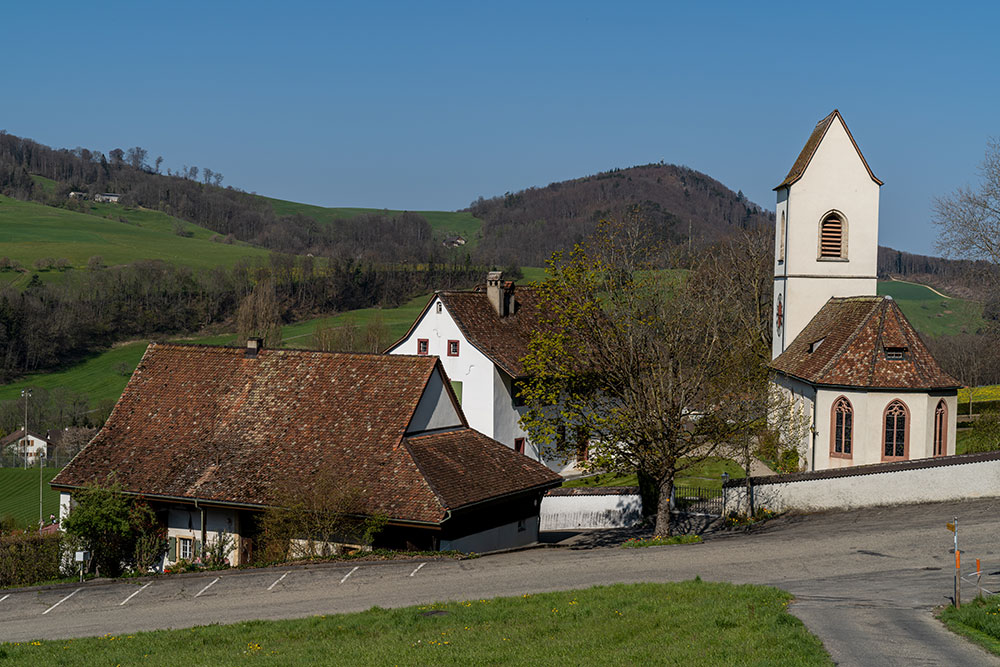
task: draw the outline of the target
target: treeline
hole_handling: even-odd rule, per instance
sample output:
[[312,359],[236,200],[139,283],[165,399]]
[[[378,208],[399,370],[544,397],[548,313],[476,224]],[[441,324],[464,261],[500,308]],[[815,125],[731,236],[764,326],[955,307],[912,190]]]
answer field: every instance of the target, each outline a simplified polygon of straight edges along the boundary
[[312,258],[273,254],[269,262],[242,261],[230,269],[221,268],[199,271],[158,261],[141,261],[121,267],[75,272],[58,284],[45,284],[34,277],[25,289],[0,288],[0,382],[7,382],[22,374],[50,369],[120,341],[138,337],[193,332],[212,324],[230,321],[244,298],[263,280],[273,285],[282,321],[290,322],[317,312],[327,313],[376,306],[394,306],[424,292],[470,286],[483,276],[487,268],[470,265],[410,264],[385,265],[363,264],[345,258],[319,262]]
[[[147,162],[148,151],[137,146],[128,150],[114,149],[107,154],[84,148],[54,149],[31,140],[0,132],[0,193],[19,199],[40,201],[49,205],[71,206],[70,191],[82,192],[92,196],[99,193],[112,192],[123,195],[119,203],[126,206],[154,209],[236,239],[284,253],[323,255],[363,262],[416,262],[441,255],[442,249],[435,244],[429,222],[418,214],[365,214],[331,223],[321,223],[301,215],[278,217],[267,200],[231,187],[221,187],[222,175],[209,169],[185,167],[177,172],[159,173],[162,160],[159,156],[151,167]],[[59,182],[55,192],[50,194],[34,183],[32,173]],[[197,181],[200,172],[204,180]]]
[[556,251],[570,248],[592,234],[601,218],[622,218],[638,210],[644,222],[652,240],[668,243],[717,241],[736,229],[752,228],[762,224],[773,225],[773,215],[706,175],[686,167],[659,163],[613,170],[586,177],[487,199],[480,198],[467,209],[484,222],[478,257],[493,262],[540,266]]
[[995,284],[997,277],[995,266],[984,261],[956,260],[915,254],[880,246],[878,250],[877,268],[879,279],[898,278],[905,278],[929,285],[954,295],[980,300],[990,300],[990,292],[984,287],[989,284]]

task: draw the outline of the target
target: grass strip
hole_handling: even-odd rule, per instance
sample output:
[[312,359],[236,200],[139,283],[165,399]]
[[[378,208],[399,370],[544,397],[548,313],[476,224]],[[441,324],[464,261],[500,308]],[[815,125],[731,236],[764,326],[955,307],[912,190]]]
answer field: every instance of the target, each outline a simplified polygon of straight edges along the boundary
[[792,596],[775,588],[695,581],[682,583],[617,585],[583,590],[389,609],[373,608],[366,612],[283,621],[260,621],[84,639],[0,644],[0,664],[89,665],[93,664],[196,665],[236,664],[251,659],[255,664],[296,665],[440,664],[447,665],[489,664],[632,665],[636,664],[717,665],[832,665],[820,641],[785,609]]
[[995,596],[988,598],[977,598],[958,609],[952,606],[946,607],[938,616],[950,630],[974,641],[996,655],[1000,655],[1000,596]]

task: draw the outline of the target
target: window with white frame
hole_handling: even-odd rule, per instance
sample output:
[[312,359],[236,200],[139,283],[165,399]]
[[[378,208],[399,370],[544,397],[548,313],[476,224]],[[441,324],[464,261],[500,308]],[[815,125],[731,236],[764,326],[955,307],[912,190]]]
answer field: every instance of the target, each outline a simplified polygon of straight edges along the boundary
[[193,556],[193,539],[180,537],[182,538],[178,538],[178,559],[191,560]]

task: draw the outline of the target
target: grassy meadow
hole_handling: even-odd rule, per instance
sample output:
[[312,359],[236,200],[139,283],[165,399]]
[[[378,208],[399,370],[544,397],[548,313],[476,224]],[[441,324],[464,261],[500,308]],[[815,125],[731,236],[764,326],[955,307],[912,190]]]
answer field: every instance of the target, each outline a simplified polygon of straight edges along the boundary
[[878,281],[878,294],[892,296],[908,319],[920,333],[935,336],[974,333],[985,324],[982,318],[982,305],[978,302],[940,296],[926,286],[899,281]]
[[[741,479],[745,477],[743,469],[733,460],[720,457],[710,457],[697,465],[680,472],[675,480],[679,483],[711,488],[721,489],[721,475],[725,472],[733,479]],[[625,475],[620,475],[609,473],[602,473],[595,475],[564,481],[562,487],[597,487],[638,486],[637,474]]]
[[[16,468],[0,468],[0,518],[11,516],[21,525],[37,525],[39,514],[39,471],[37,467],[28,469]],[[58,514],[59,494],[52,490],[48,483],[60,469],[54,468],[42,468],[43,483],[42,498],[43,519],[47,522],[50,514]]]
[[154,665],[225,665],[248,662],[271,665],[337,664],[342,665],[446,665],[515,664],[519,665],[658,664],[685,665],[832,665],[822,643],[785,609],[792,596],[775,588],[694,581],[681,583],[616,585],[582,590],[388,609],[374,607],[366,612],[281,621],[258,621],[82,639],[0,644],[0,664],[95,665],[133,664]]
[[[300,214],[311,218],[319,222],[328,223],[366,213],[391,215],[404,212],[399,210],[347,207],[324,207],[271,198],[262,197],[270,202],[275,213],[280,216]],[[436,237],[441,238],[451,235],[461,235],[468,242],[462,249],[472,249],[477,245],[479,230],[483,222],[468,212],[432,211],[412,211],[421,215],[427,219]]]
[[[107,265],[123,264],[142,259],[157,259],[198,268],[206,268],[221,265],[230,266],[243,257],[268,257],[268,251],[244,245],[217,243],[209,240],[214,233],[189,223],[184,223],[158,212],[138,209],[128,209],[110,204],[90,204],[96,213],[111,215],[110,219],[0,196],[0,255],[19,261],[29,273],[4,272],[0,280],[10,282],[17,277],[30,275],[33,262],[40,258],[67,258],[75,270],[85,268],[89,258],[99,254]],[[193,233],[192,238],[181,237],[174,233],[175,222]],[[61,273],[54,270],[40,271],[40,277]],[[119,217],[128,219],[129,223],[118,222]]]

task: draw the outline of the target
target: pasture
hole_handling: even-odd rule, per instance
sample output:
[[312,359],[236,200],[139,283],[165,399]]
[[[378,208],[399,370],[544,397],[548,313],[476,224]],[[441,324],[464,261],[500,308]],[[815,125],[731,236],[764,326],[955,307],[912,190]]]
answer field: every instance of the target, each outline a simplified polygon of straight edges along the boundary
[[[11,515],[20,526],[37,525],[39,517],[39,471],[37,467],[28,469],[14,468],[0,468],[0,519]],[[42,469],[42,514],[46,523],[51,514],[58,514],[58,493],[52,490],[48,483],[60,469],[52,467]]]
[[952,335],[963,333],[974,333],[984,325],[982,317],[982,305],[977,302],[956,298],[942,297],[926,286],[899,281],[878,281],[878,294],[892,296],[908,319],[920,333],[933,336]]

